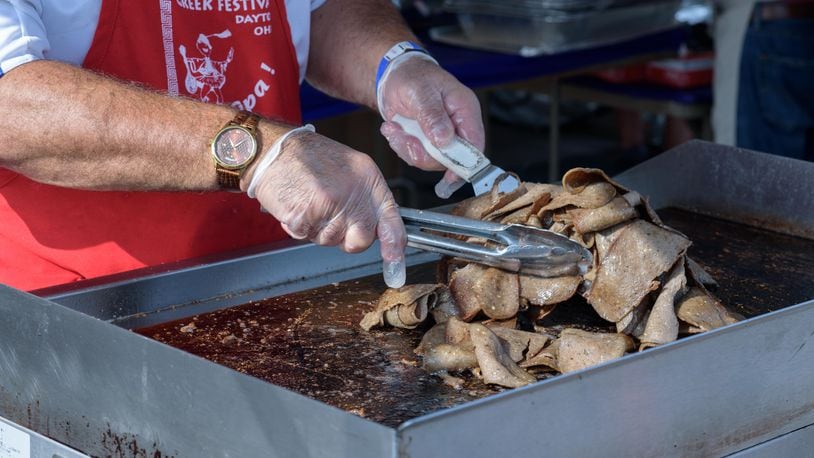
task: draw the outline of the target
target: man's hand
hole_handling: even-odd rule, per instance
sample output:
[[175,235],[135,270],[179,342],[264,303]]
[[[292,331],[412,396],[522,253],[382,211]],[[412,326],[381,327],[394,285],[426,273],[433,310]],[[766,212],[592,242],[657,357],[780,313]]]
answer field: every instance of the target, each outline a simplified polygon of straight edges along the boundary
[[[280,154],[263,174],[255,192],[260,204],[280,221],[284,229],[294,238],[307,239],[321,245],[337,246],[349,253],[359,252],[369,247],[377,236],[380,241],[386,283],[391,287],[403,286],[405,279],[404,251],[406,243],[405,230],[395,202],[383,176],[370,157],[316,133],[304,132],[291,136],[283,142]],[[253,177],[249,176],[243,179],[251,182]]]
[[[443,166],[430,156],[416,138],[406,133],[396,124],[389,121],[397,114],[417,120],[423,131],[433,144],[439,147],[447,146],[454,136],[458,135],[482,151],[486,143],[479,102],[474,93],[435,63],[420,57],[412,57],[398,63],[382,83],[380,100],[382,104],[380,108],[385,120],[381,127],[381,132],[387,139],[392,149],[408,164],[426,170],[444,170]],[[460,179],[448,171],[442,179],[450,185]]]

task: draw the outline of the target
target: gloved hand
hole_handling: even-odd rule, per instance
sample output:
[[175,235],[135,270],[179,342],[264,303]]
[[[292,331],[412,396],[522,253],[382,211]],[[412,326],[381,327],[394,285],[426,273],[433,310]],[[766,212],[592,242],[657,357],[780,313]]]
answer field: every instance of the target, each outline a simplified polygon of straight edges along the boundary
[[[479,102],[473,91],[461,84],[458,80],[435,63],[418,53],[407,53],[400,62],[394,61],[380,84],[378,101],[380,111],[385,121],[381,127],[381,132],[387,139],[392,149],[408,164],[426,170],[444,170],[443,166],[430,156],[416,138],[405,133],[398,124],[390,122],[396,113],[416,120],[432,143],[439,147],[447,146],[456,134],[482,151],[485,145],[485,136]],[[444,189],[448,191],[447,196],[465,182],[448,170],[435,190]]]
[[249,194],[255,196],[266,210],[279,220],[286,232],[296,239],[307,239],[321,245],[336,246],[349,253],[359,252],[369,247],[377,236],[380,241],[385,281],[391,288],[403,286],[406,278],[404,255],[406,236],[404,226],[393,197],[380,171],[370,157],[321,135],[311,132],[299,132],[282,141],[280,153],[258,179],[248,177],[254,186]]

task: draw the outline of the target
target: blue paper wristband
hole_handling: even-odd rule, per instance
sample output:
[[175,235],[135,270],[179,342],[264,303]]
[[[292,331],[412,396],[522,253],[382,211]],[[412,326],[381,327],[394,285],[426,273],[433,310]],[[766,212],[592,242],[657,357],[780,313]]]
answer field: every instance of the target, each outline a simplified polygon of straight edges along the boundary
[[381,60],[377,70],[375,82],[375,89],[377,93],[382,78],[387,68],[392,60],[401,55],[410,52],[420,52],[429,55],[429,52],[417,43],[409,41],[403,41],[391,47]]

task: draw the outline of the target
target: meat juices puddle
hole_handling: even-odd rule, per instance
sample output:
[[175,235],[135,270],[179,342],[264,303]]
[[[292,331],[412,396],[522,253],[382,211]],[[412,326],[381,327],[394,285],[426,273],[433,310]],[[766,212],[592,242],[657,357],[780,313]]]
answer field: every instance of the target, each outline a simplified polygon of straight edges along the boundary
[[[377,275],[256,302],[142,329],[136,332],[231,368],[391,427],[413,418],[499,392],[505,389],[486,385],[471,375],[463,375],[463,389],[456,390],[422,368],[422,360],[412,352],[432,323],[411,330],[377,328],[365,333],[359,326],[360,318],[374,306],[386,287]],[[658,211],[665,223],[686,234],[693,242],[688,253],[706,268],[720,285],[714,293],[724,304],[748,318],[814,298],[814,241],[776,233],[676,209],[663,209]],[[561,305],[540,323],[547,327],[570,327],[592,331],[613,331],[613,324],[600,319],[583,298],[575,298]],[[435,265],[423,265],[407,270],[410,283],[435,282]],[[551,378],[555,373],[543,371],[535,374],[538,379]]]

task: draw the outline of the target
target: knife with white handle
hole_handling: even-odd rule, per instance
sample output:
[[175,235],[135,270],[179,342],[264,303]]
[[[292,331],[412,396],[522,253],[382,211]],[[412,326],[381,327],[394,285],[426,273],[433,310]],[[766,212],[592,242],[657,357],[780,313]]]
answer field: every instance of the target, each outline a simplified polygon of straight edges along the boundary
[[[407,133],[417,138],[428,153],[435,159],[462,179],[472,184],[475,195],[480,195],[492,190],[495,180],[506,171],[494,165],[486,158],[484,154],[467,141],[457,136],[448,145],[441,149],[435,146],[424,133],[417,121],[397,114],[391,120],[400,126]],[[510,192],[515,190],[520,184],[519,180],[513,176],[508,175],[498,183],[500,192]],[[441,195],[436,188],[439,197],[448,199],[449,195]]]

